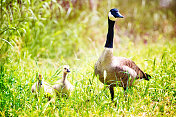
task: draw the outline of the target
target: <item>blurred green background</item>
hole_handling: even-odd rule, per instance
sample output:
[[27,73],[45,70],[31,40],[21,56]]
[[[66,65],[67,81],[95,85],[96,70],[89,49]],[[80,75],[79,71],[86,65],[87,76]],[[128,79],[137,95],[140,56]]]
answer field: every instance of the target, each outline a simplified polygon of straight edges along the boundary
[[[175,40],[176,34],[176,6],[174,0],[167,0],[163,3],[164,0],[122,0],[112,0],[108,1],[100,0],[83,0],[85,1],[77,0],[64,0],[66,1],[58,0],[28,0],[24,1],[20,0],[1,0],[1,7],[0,40],[0,54],[1,64],[9,57],[11,52],[13,52],[13,57],[17,56],[24,57],[24,54],[30,55],[32,59],[37,57],[46,58],[56,58],[65,57],[82,56],[88,49],[93,51],[93,47],[103,47],[106,38],[107,30],[107,17],[108,13],[111,8],[118,8],[125,18],[117,21],[115,28],[115,35],[116,40],[115,45],[121,44],[123,42],[125,43],[129,41],[135,44],[141,42],[145,44],[150,43],[156,43],[160,40],[167,40],[165,41]],[[120,41],[119,43],[116,41]]]

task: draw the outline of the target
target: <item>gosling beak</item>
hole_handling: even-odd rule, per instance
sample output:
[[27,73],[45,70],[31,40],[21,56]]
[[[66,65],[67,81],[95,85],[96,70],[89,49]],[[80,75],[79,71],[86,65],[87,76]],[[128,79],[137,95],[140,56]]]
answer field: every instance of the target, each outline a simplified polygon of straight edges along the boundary
[[70,71],[68,68],[67,70],[68,74]]
[[116,15],[116,18],[123,18],[125,17],[121,15],[119,11]]

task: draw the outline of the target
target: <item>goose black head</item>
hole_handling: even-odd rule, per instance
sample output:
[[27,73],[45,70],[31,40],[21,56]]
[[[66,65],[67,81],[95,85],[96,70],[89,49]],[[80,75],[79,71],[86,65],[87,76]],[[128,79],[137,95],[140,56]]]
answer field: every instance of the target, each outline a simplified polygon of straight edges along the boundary
[[114,8],[115,9],[111,9],[108,15],[109,19],[113,21],[116,21],[118,17],[119,18],[123,18],[123,17],[120,13],[118,9]]
[[64,65],[63,68],[63,72],[65,73],[69,73],[70,72],[69,67],[69,65]]

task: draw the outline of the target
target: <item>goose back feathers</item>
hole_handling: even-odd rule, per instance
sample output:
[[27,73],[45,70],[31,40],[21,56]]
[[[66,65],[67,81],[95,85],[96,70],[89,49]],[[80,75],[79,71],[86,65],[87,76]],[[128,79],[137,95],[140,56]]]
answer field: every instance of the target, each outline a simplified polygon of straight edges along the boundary
[[[105,49],[102,54],[98,60],[95,65],[95,75],[97,75],[99,76],[99,80],[103,83],[109,85],[118,86],[116,85],[126,88],[127,86],[127,82],[131,76],[131,78],[129,86],[132,86],[134,80],[136,79],[140,79],[145,78],[143,79],[149,80],[147,76],[149,75],[145,73],[133,62],[133,61],[127,58],[123,57],[118,57],[112,56],[112,49],[106,48]],[[104,72],[108,73],[106,74],[108,75],[104,76]]]

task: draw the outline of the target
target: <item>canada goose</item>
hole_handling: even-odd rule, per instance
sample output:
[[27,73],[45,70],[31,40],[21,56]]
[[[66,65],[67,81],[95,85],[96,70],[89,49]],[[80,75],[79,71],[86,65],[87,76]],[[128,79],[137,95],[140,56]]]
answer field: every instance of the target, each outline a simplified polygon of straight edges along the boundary
[[43,91],[44,91],[45,94],[44,94],[48,99],[49,101],[51,98],[53,94],[54,96],[54,90],[53,89],[47,82],[43,81],[43,76],[42,78],[41,74],[39,74],[39,81],[35,82],[33,85],[31,91],[32,89],[32,93],[36,93],[40,91],[38,90]]
[[73,85],[67,80],[67,74],[70,72],[69,67],[68,65],[64,65],[63,68],[63,78],[59,80],[54,84],[56,85],[53,85],[53,89],[54,89],[57,95],[62,96],[70,96],[71,93],[73,89]]
[[114,9],[116,8],[112,9],[111,9],[108,15],[108,28],[107,39],[105,45],[104,51],[103,52],[96,63],[95,64],[95,75],[98,76],[99,76],[99,80],[103,83],[109,85],[109,86],[111,97],[112,102],[114,98],[114,87],[119,86],[124,88],[125,91],[128,86],[132,86],[134,80],[137,79],[141,79],[143,78],[148,81],[151,76],[145,73],[131,60],[127,58],[123,57],[117,57],[113,56],[113,43],[114,29],[114,25],[117,18],[123,18],[123,16],[119,13],[118,9]]

